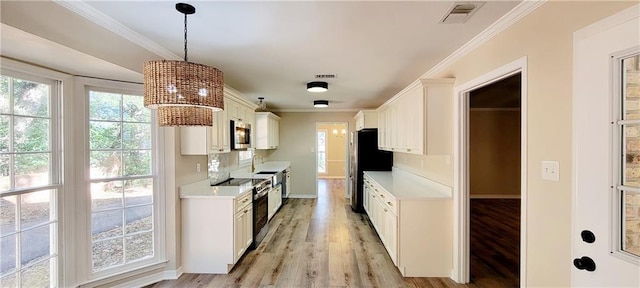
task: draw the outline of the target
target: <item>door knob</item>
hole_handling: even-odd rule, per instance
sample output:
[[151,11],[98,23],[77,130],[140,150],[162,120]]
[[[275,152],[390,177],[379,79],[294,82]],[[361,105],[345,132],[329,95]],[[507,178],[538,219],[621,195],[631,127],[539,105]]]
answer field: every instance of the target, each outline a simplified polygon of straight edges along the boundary
[[574,259],[573,263],[576,268],[580,270],[586,270],[590,272],[595,271],[596,269],[596,264],[590,257],[584,256],[583,257]]
[[581,232],[581,237],[584,242],[589,243],[594,243],[596,239],[594,233],[588,230],[584,230],[582,231]]

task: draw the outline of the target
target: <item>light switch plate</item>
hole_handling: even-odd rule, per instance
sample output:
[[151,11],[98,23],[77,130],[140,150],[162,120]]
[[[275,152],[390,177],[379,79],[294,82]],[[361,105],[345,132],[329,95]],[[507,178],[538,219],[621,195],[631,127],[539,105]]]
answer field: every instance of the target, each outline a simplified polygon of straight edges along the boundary
[[558,182],[559,180],[559,162],[557,161],[542,161],[542,166],[541,164],[542,169],[541,173],[543,181],[544,180],[554,181]]

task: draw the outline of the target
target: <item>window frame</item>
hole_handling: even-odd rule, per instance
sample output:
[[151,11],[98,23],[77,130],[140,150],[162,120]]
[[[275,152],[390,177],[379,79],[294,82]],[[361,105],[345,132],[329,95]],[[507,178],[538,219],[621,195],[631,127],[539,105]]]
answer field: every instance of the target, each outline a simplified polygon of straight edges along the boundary
[[92,284],[106,282],[127,277],[132,273],[136,273],[145,269],[166,263],[165,226],[164,198],[165,192],[163,177],[164,172],[162,156],[164,151],[164,142],[160,140],[164,138],[163,129],[160,129],[157,123],[157,114],[153,109],[151,115],[151,144],[152,164],[151,171],[154,190],[153,197],[153,224],[154,256],[148,259],[136,261],[94,272],[92,263],[91,206],[91,198],[90,194],[91,184],[100,180],[90,178],[90,154],[89,131],[90,127],[89,106],[90,91],[94,91],[132,95],[143,95],[141,84],[102,80],[83,77],[76,77],[75,107],[82,107],[82,112],[75,116],[82,119],[75,119],[76,131],[81,131],[81,135],[75,135],[75,146],[83,151],[76,154],[83,156],[76,160],[77,184],[76,203],[83,206],[78,210],[76,227],[81,227],[75,232],[78,249],[75,256],[75,267],[78,272],[78,284]]
[[626,157],[624,146],[625,138],[624,128],[628,125],[640,124],[640,119],[634,120],[629,120],[624,118],[625,108],[625,89],[622,82],[623,78],[623,60],[640,55],[640,51],[637,47],[629,50],[619,52],[611,55],[611,87],[610,96],[612,100],[611,119],[611,169],[610,216],[610,254],[618,258],[640,266],[640,256],[623,250],[625,209],[624,204],[624,191],[633,190],[640,193],[640,187],[632,187],[624,185],[625,173],[624,169],[625,165]]
[[[63,254],[62,245],[63,241],[61,220],[63,215],[61,200],[64,193],[64,188],[62,178],[62,146],[60,134],[63,124],[61,120],[62,88],[61,73],[51,73],[40,68],[36,68],[14,61],[2,58],[2,63],[0,71],[0,75],[22,80],[44,84],[49,86],[49,117],[32,117],[33,118],[49,119],[48,139],[49,149],[40,153],[48,153],[50,157],[48,165],[49,167],[48,184],[25,188],[15,188],[15,179],[10,179],[9,190],[0,193],[2,197],[16,196],[16,203],[20,203],[20,195],[49,190],[49,213],[50,217],[47,222],[38,224],[21,231],[20,222],[21,203],[16,207],[16,231],[10,235],[20,234],[24,232],[40,228],[49,225],[50,229],[49,254],[45,259],[41,259],[34,263],[29,263],[27,268],[49,260],[49,283],[53,286],[61,286],[63,278],[61,274]],[[21,270],[25,268],[20,262],[21,254],[20,255],[21,242],[19,237],[15,244],[17,266],[21,268],[11,273],[17,275],[17,280],[20,281]],[[12,117],[32,116],[15,114],[14,105],[11,100],[15,98],[11,92],[9,105],[10,109],[9,113],[3,114]],[[14,133],[14,129],[10,129],[9,136],[11,144]],[[13,145],[9,145],[10,154],[16,155]],[[14,168],[10,166],[10,178],[14,174]],[[14,122],[11,118],[9,125]],[[10,160],[10,164],[16,162]]]

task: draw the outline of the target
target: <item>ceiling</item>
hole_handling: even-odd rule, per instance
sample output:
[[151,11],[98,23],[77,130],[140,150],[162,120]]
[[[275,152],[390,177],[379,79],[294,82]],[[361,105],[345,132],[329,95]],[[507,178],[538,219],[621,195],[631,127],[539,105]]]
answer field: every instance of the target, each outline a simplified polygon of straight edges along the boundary
[[[329,100],[331,110],[375,109],[518,5],[520,1],[487,1],[463,24],[442,24],[438,23],[454,5],[453,1],[262,1],[189,1],[198,11],[188,17],[188,53],[190,61],[217,67],[225,73],[225,82],[253,102],[263,96],[269,108],[275,111],[313,110],[312,101],[318,99]],[[157,59],[179,59],[183,58],[184,16],[174,9],[175,1],[90,1],[64,2],[42,1],[1,1],[2,41],[2,55],[35,63],[72,74],[140,82],[143,62]],[[337,74],[336,79],[328,79],[330,91],[322,93],[307,92],[304,85],[317,74]],[[65,55],[53,59],[49,55]],[[67,52],[55,54],[56,49]]]

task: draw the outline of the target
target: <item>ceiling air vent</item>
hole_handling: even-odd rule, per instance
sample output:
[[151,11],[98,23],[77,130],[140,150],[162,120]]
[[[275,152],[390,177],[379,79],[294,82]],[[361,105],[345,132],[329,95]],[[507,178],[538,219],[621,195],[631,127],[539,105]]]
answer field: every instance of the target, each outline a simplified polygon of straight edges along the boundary
[[336,75],[334,74],[316,74],[314,77],[317,79],[329,79],[336,78]]
[[456,2],[448,11],[440,21],[440,23],[449,24],[458,24],[465,23],[485,2]]

